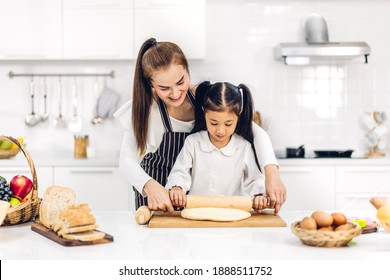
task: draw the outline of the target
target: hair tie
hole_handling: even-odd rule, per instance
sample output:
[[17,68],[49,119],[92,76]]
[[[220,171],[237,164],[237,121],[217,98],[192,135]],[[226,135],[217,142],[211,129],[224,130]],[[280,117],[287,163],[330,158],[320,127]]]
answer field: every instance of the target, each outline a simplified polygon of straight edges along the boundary
[[242,113],[244,105],[243,94],[242,89],[239,85],[237,88],[240,94],[241,98],[241,109],[239,113],[240,114]]

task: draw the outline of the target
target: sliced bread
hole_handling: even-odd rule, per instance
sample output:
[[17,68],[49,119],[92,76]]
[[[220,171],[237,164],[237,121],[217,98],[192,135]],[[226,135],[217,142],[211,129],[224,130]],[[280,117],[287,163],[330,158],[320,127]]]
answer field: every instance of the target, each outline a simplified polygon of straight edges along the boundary
[[97,231],[84,231],[86,232],[75,233],[65,234],[62,236],[66,239],[74,240],[87,241],[91,241],[96,240],[103,239],[105,235],[105,233]]
[[51,228],[56,232],[63,228],[79,227],[80,226],[92,225],[96,223],[95,217],[90,213],[90,207],[86,203],[81,205],[72,205],[59,213],[58,219],[53,223]]
[[63,236],[65,234],[73,233],[77,233],[94,230],[98,228],[98,226],[97,224],[93,224],[91,225],[86,225],[82,226],[70,227],[63,226],[57,233],[59,236]]
[[60,186],[50,186],[45,190],[40,207],[39,214],[41,223],[46,227],[51,228],[52,224],[58,219],[60,212],[67,208],[69,206],[75,204],[76,198],[76,193],[72,189]]

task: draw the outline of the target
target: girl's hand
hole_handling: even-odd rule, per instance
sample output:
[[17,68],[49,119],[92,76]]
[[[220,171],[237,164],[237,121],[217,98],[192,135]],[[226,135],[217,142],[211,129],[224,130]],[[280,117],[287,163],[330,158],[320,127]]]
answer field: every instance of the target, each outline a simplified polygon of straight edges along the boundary
[[174,206],[183,207],[186,205],[186,194],[182,189],[182,188],[178,186],[175,186],[170,189],[169,194],[171,201]]
[[253,200],[253,209],[258,212],[259,212],[263,209],[264,209],[271,206],[270,205],[271,201],[269,197],[265,196],[262,195],[262,194],[258,194],[260,195],[255,196]]
[[160,210],[166,212],[173,213],[174,211],[169,195],[169,191],[164,187],[156,181],[151,179],[145,185],[143,190],[147,196],[148,198],[148,206],[150,210]]

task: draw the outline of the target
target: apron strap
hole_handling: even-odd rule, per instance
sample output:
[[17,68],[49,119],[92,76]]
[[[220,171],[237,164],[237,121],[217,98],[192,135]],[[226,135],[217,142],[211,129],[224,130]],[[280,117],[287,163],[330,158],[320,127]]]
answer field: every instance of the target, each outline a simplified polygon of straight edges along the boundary
[[192,104],[193,108],[195,108],[195,97],[191,90],[189,89],[187,93],[187,97],[188,97],[191,104]]
[[169,117],[166,107],[165,103],[159,98],[158,97],[159,105],[159,109],[165,129],[168,132],[172,132],[172,126]]
[[[159,109],[165,129],[167,132],[171,132],[173,131],[171,123],[168,112],[167,111],[165,103],[159,98],[158,99]],[[187,97],[189,100],[193,108],[195,108],[195,99],[194,95],[191,90],[188,90],[187,93]]]

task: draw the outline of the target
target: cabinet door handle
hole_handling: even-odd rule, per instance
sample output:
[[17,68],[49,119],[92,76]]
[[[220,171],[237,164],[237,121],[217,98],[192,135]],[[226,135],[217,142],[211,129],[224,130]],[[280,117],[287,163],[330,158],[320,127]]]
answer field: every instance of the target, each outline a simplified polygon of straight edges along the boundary
[[280,169],[281,173],[308,173],[312,172],[313,169],[309,168],[290,168],[288,169]]
[[359,167],[355,167],[353,168],[346,168],[344,169],[346,173],[354,173],[359,172],[359,173],[363,172],[367,173],[371,172],[370,173],[374,172],[377,173],[388,173],[390,170],[389,168],[380,168],[368,169],[364,167],[360,168]]
[[46,55],[44,54],[5,54],[6,59],[7,58],[20,59],[41,59],[46,58]]
[[77,174],[83,174],[87,173],[96,174],[106,173],[104,174],[113,173],[113,170],[108,169],[98,170],[97,170],[79,169],[81,170],[74,169],[73,171],[71,168],[70,173]]
[[[363,199],[367,200],[365,199],[370,199],[374,196],[371,194],[367,194],[369,195],[347,195],[343,196],[345,199],[350,200]],[[374,195],[377,196],[378,196],[378,194]],[[387,196],[385,195],[383,194],[383,196]]]

